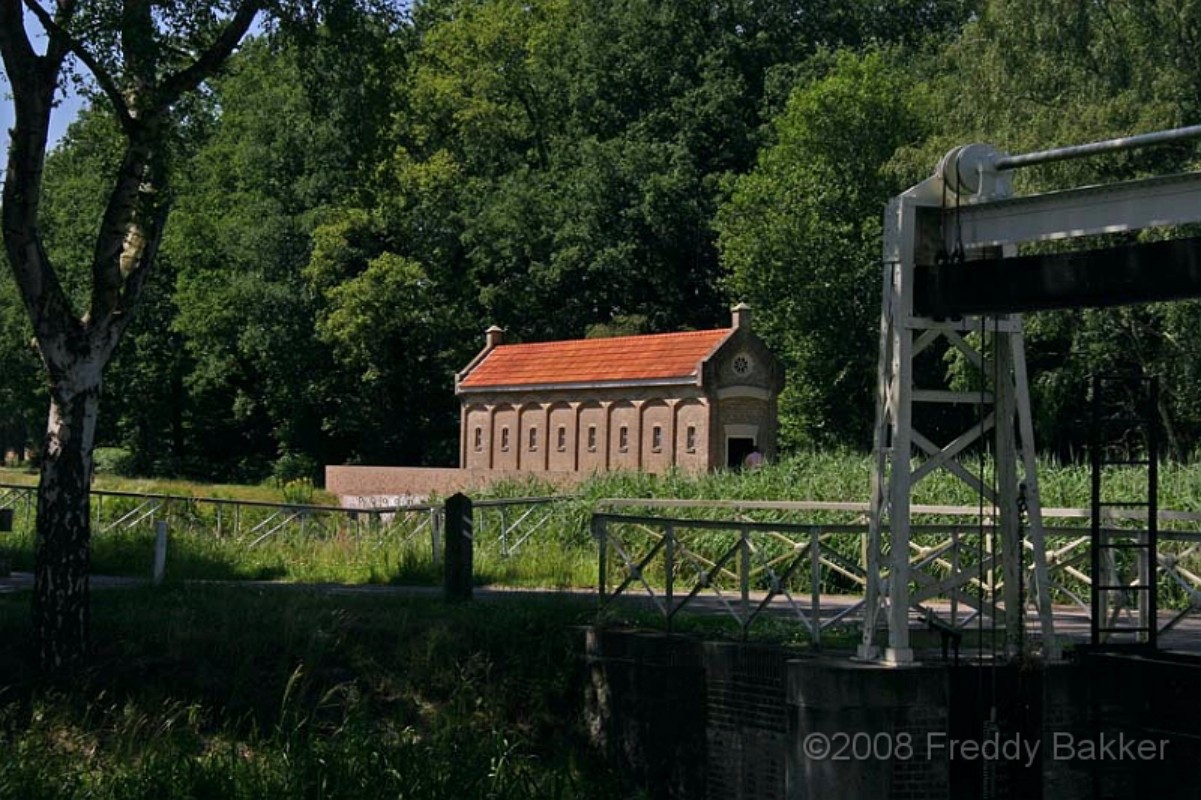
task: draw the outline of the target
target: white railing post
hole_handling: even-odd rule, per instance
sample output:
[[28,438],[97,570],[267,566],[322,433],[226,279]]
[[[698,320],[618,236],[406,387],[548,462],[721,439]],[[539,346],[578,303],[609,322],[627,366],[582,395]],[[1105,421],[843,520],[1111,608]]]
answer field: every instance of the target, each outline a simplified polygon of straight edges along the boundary
[[155,586],[162,584],[165,574],[167,543],[167,522],[161,519],[156,522],[156,533],[152,581]]

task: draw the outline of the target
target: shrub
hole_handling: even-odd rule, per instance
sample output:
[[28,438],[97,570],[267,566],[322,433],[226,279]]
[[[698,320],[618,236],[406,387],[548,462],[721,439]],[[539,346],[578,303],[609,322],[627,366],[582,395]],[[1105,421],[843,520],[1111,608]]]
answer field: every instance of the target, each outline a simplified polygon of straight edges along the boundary
[[311,482],[317,474],[318,466],[315,460],[306,454],[289,452],[285,452],[275,463],[272,470],[272,478],[278,486],[282,487],[292,481],[303,480]]
[[93,450],[94,468],[97,473],[108,474],[124,477],[133,477],[135,473],[135,459],[129,450],[119,447],[98,447]]

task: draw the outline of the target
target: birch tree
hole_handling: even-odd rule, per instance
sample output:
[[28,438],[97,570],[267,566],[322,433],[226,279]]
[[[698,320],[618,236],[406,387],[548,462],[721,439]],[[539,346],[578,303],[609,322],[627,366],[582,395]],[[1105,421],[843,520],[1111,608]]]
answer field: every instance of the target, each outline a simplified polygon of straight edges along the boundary
[[[0,210],[4,247],[29,318],[49,382],[50,405],[38,488],[33,626],[37,655],[44,667],[56,669],[77,661],[86,651],[89,617],[89,488],[93,469],[92,454],[104,371],[130,321],[155,259],[168,209],[167,144],[174,106],[226,62],[259,13],[262,0],[0,0],[0,50],[15,112]],[[90,294],[79,308],[63,289],[61,266],[50,261],[39,230],[39,210],[50,120],[57,96],[72,69],[85,70],[98,96],[110,105],[121,129],[123,154],[97,228],[90,263]]]

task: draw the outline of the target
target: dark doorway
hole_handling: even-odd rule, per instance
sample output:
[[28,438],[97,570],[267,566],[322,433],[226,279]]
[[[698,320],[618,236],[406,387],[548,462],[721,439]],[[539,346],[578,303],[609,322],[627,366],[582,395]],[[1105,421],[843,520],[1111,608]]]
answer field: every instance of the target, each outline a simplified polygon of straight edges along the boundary
[[729,437],[727,440],[727,467],[734,470],[741,469],[746,457],[755,447],[755,442],[753,438],[747,437]]

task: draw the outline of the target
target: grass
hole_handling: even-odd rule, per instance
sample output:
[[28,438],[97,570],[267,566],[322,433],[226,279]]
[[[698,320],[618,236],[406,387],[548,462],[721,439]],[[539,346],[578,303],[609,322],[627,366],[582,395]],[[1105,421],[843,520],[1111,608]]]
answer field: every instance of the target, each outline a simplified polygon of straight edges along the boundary
[[[790,500],[867,501],[872,462],[869,456],[843,453],[808,453],[754,471],[700,475],[607,474],[582,483],[571,497],[553,505],[548,521],[532,516],[518,535],[525,535],[537,520],[537,531],[513,553],[503,553],[497,535],[499,511],[477,505],[475,571],[478,583],[531,587],[594,587],[597,582],[597,550],[588,528],[595,501],[609,497],[709,500]],[[238,580],[437,585],[441,571],[433,560],[428,531],[416,528],[429,517],[418,515],[390,530],[345,520],[310,525],[305,531],[283,530],[260,540],[259,534],[230,536],[228,510],[219,536],[213,505],[190,503],[172,512],[167,568],[167,580]],[[140,528],[99,533],[93,539],[94,572],[149,577],[153,560],[154,533],[148,523]],[[1086,466],[1043,464],[1039,475],[1044,506],[1087,507],[1091,477]],[[1161,470],[1160,504],[1164,508],[1201,511],[1201,465],[1164,464]],[[974,506],[979,502],[965,484],[938,472],[916,486],[914,502]],[[738,518],[813,523],[862,523],[861,514],[738,511]],[[1144,492],[1142,471],[1131,469],[1109,473],[1104,484],[1110,497],[1133,498]],[[18,531],[8,537],[7,547],[18,570],[32,565],[32,535],[24,515],[18,514]],[[555,489],[528,479],[496,485],[488,497],[505,498],[551,495]],[[727,545],[730,535],[681,531],[698,550],[715,559]],[[657,516],[730,518],[736,514],[727,509],[694,508],[651,511]],[[112,519],[135,500],[107,497],[104,518]],[[857,536],[847,535],[843,543],[846,557],[859,560]],[[830,592],[853,589],[828,570],[825,577]],[[174,493],[208,494],[210,487],[187,484],[172,488]],[[243,531],[252,528],[255,520],[272,512],[243,512]],[[509,509],[509,523],[521,512]],[[948,522],[928,517],[921,522]],[[776,554],[768,545],[762,552]]]
[[[150,478],[130,478],[97,472],[92,485],[95,490],[158,494],[278,503],[289,502],[290,498],[286,496],[286,486],[271,480],[258,485],[242,484],[213,484],[190,481]],[[36,470],[24,468],[0,467],[0,484],[36,485],[38,477]],[[305,501],[317,505],[338,505],[336,496],[316,488]]]
[[329,596],[310,592],[208,586],[96,592],[93,602],[93,655],[86,670],[58,683],[44,679],[27,659],[27,597],[0,597],[0,637],[11,644],[0,652],[0,797],[43,798],[308,797],[340,798],[601,798],[629,796],[620,779],[587,758],[579,705],[582,696],[575,625],[591,616],[591,606],[533,598],[511,603],[452,606],[414,598]]
[[[639,473],[610,473],[595,476],[571,491],[588,501],[606,497],[658,497],[683,499],[868,501],[873,459],[868,455],[840,451],[800,453],[756,471],[738,472],[722,471],[700,475],[676,472],[658,476]],[[98,474],[93,487],[102,490],[286,503],[285,487],[270,481],[260,485],[208,484],[177,480],[145,479]],[[1089,503],[1090,475],[1087,465],[1040,463],[1040,485],[1045,506],[1083,507]],[[1162,508],[1201,511],[1201,463],[1164,463],[1160,469],[1160,499]],[[936,473],[915,488],[914,503],[975,505],[979,498],[968,486],[944,473]],[[533,477],[498,484],[479,496],[505,498],[556,495],[562,491]],[[1135,468],[1111,470],[1107,486],[1137,493],[1144,471]],[[37,472],[15,468],[0,468],[0,483],[35,484]],[[315,490],[310,501],[318,505],[337,505],[337,497],[321,490]]]
[[[586,524],[586,511],[598,500],[606,497],[768,501],[793,500],[854,501],[864,503],[868,500],[872,462],[870,456],[842,453],[813,453],[800,455],[757,471],[736,473],[720,472],[703,476],[623,474],[602,475],[578,488],[583,515],[575,524],[580,531]],[[1043,507],[1087,508],[1090,504],[1091,474],[1087,465],[1044,463],[1040,465],[1039,478]],[[859,513],[825,512],[789,513],[742,509],[693,508],[645,510],[650,515],[690,518],[749,519],[766,522],[863,523]],[[1163,509],[1201,512],[1201,464],[1168,463],[1159,468],[1159,505]],[[915,487],[914,503],[976,507],[980,498],[964,483],[945,473],[935,473]],[[1146,500],[1146,471],[1136,468],[1108,468],[1103,477],[1104,500]],[[690,549],[713,562],[729,549],[733,533],[712,533],[676,526],[676,536],[685,537]],[[974,554],[974,524],[970,519],[929,516],[915,518],[915,523],[963,525],[964,536],[963,563],[969,567]],[[850,534],[824,543],[854,562],[860,560],[860,536]],[[1174,582],[1161,581],[1161,604],[1165,607],[1180,607],[1189,600]],[[832,593],[860,591],[830,569],[823,569],[823,589]],[[501,495],[539,494],[550,489],[527,482],[498,488]],[[785,555],[791,544],[768,542],[761,547],[756,562]],[[654,585],[663,586],[662,557],[647,565],[643,576]],[[800,569],[792,588],[807,593],[809,570]],[[1046,525],[1085,527],[1086,520],[1047,519]],[[1161,523],[1161,530],[1196,530],[1196,523]],[[914,540],[917,545],[936,545],[942,536],[918,534]],[[1201,568],[1201,557],[1193,555],[1184,563],[1196,572]],[[583,542],[565,540],[557,546],[566,553]],[[644,547],[635,556],[645,552],[651,540],[643,536]],[[985,465],[986,480],[991,481],[991,465]],[[641,510],[632,507],[621,512],[637,515]],[[625,531],[637,535],[636,526],[626,526]],[[751,588],[764,589],[767,585],[759,581]],[[595,581],[594,568],[586,574]]]
[[[575,626],[594,619],[593,598],[527,598],[518,602],[452,606],[412,597],[342,596],[255,586],[183,584],[190,577],[367,583],[437,583],[439,574],[420,535],[404,547],[391,539],[339,529],[275,535],[252,548],[230,537],[220,537],[199,518],[198,525],[172,532],[167,587],[94,593],[92,658],[88,669],[66,681],[48,681],[28,661],[28,599],[0,595],[0,672],[0,798],[281,797],[578,798],[630,796],[621,779],[588,759],[577,704],[581,689],[573,641]],[[514,585],[568,586],[595,585],[596,551],[587,524],[595,500],[607,497],[772,500],[867,500],[871,461],[864,456],[813,453],[751,473],[692,476],[605,475],[583,484],[515,555],[505,557],[479,514],[476,580]],[[95,572],[149,574],[153,541],[147,529],[95,536]],[[1048,464],[1040,474],[1044,506],[1086,506],[1090,482],[1087,468]],[[1161,507],[1201,511],[1201,467],[1166,464],[1161,471]],[[937,477],[919,486],[916,502],[973,505],[977,500],[964,485]],[[691,615],[678,619],[677,629],[708,638],[738,635],[728,619]],[[804,645],[797,626],[769,619],[751,633],[756,640]],[[1140,491],[1140,472],[1107,475],[1109,490],[1133,496]],[[7,544],[21,567],[30,559],[30,533],[22,523]],[[496,497],[547,494],[547,487],[525,481],[496,487]],[[650,615],[623,611],[609,622],[634,625],[657,624]],[[826,647],[850,646],[857,638],[853,631],[830,631]],[[182,484],[169,493],[208,494],[202,487]]]

